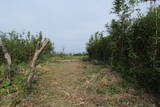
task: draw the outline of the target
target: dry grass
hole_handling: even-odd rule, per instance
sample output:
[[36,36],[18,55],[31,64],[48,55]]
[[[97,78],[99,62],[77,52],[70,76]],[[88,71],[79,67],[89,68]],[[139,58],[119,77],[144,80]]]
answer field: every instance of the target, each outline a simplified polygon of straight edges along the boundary
[[16,106],[19,107],[143,107],[154,107],[155,105],[153,104],[152,97],[142,92],[141,93],[133,88],[126,82],[116,73],[112,72],[108,69],[97,66],[78,60],[66,61],[67,60],[63,61],[53,62],[50,63],[38,66],[37,70],[39,70],[44,73],[43,74],[38,83],[38,90],[39,90],[37,94],[36,93],[29,96],[28,97],[27,99],[23,100],[21,104]]

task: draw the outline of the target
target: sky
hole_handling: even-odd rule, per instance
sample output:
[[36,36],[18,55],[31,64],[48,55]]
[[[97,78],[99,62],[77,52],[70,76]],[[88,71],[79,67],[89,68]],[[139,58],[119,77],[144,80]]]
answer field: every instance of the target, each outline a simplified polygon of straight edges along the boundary
[[55,46],[55,51],[60,52],[64,49],[65,53],[73,53],[84,52],[85,50],[86,44],[91,34],[93,34],[97,31],[101,31],[105,29],[105,24],[111,21],[114,17],[111,13],[110,15],[113,0],[1,0],[0,3],[0,30],[3,32],[8,32],[14,30],[20,33],[29,31],[33,34],[38,33],[36,32],[42,31],[46,37],[50,39],[54,42]]

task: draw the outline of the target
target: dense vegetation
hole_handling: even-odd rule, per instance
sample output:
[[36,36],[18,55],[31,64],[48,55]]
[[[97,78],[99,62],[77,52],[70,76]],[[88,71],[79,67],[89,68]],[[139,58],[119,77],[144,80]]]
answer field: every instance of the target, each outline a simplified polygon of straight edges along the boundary
[[[35,35],[35,36],[30,34],[30,33],[29,31],[26,35],[25,33],[20,34],[14,31],[7,33],[2,33],[0,34],[0,38],[2,38],[3,43],[4,41],[5,46],[10,54],[12,58],[13,63],[16,64],[22,63],[26,63],[31,60],[35,52],[35,50],[37,46],[37,44],[39,44],[46,38],[43,38],[43,35],[41,31],[40,33]],[[47,47],[46,47],[41,56],[43,57],[45,55],[50,55],[53,51],[53,47],[51,41]],[[4,63],[5,61],[4,56],[2,52],[2,49],[0,49],[0,64]]]
[[[21,98],[19,95],[20,93],[20,96],[26,92],[25,90],[27,89],[26,84],[27,79],[29,72],[31,68],[30,63],[31,62],[35,52],[38,47],[40,48],[42,44],[42,40],[43,41],[48,38],[43,38],[43,36],[42,32],[39,33],[35,35],[36,36],[30,34],[30,32],[29,31],[26,35],[25,33],[20,34],[14,31],[7,33],[1,33],[0,36],[1,40],[2,38],[3,43],[6,48],[8,52],[11,56],[12,63],[11,68],[11,70],[9,71],[7,63],[5,57],[4,59],[4,54],[2,50],[2,47],[0,47],[0,106],[1,104],[1,97],[6,96],[12,93],[16,93],[17,94],[17,98],[13,99],[13,102],[11,102],[11,105],[19,102]],[[53,51],[53,45],[50,40],[47,45],[42,52],[37,62],[35,63],[41,62],[47,59],[52,55]],[[13,76],[9,79],[5,77],[8,75],[8,71],[9,72],[13,73],[10,75]]]
[[[155,94],[160,93],[160,38],[160,18],[159,16],[160,12],[160,8],[155,6],[151,6],[148,10],[148,13],[143,15],[140,11],[136,11],[140,9],[134,9],[135,3],[136,2],[130,2],[130,0],[119,0],[115,0],[113,4],[114,5],[113,12],[115,14],[118,16],[118,19],[113,19],[111,23],[111,24],[106,26],[107,30],[107,36],[100,32],[95,33],[95,35],[92,35],[87,46],[87,51],[90,59],[92,60],[96,60],[104,62],[110,65],[114,68],[116,68],[116,70],[121,72],[122,76],[128,80],[132,82],[140,84],[139,86],[146,89],[148,91],[155,93]],[[137,13],[137,16],[135,16],[135,13]]]

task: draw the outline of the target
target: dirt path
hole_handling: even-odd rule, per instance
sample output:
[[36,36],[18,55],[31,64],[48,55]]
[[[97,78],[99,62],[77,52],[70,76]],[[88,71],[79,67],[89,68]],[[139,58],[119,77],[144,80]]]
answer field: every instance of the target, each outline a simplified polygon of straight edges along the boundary
[[152,99],[148,96],[142,92],[136,91],[132,88],[131,89],[128,83],[127,83],[122,79],[121,79],[119,75],[113,72],[111,72],[107,69],[99,66],[94,66],[88,63],[80,61],[81,60],[61,60],[57,62],[51,62],[47,64],[39,66],[38,65],[39,72],[43,72],[43,73],[38,83],[39,84],[38,89],[39,91],[32,95],[31,95],[26,99],[18,106],[23,107],[113,107],[111,106],[118,107],[125,107],[123,106],[130,107],[146,106],[150,107],[152,106],[154,107],[154,105],[152,105]]

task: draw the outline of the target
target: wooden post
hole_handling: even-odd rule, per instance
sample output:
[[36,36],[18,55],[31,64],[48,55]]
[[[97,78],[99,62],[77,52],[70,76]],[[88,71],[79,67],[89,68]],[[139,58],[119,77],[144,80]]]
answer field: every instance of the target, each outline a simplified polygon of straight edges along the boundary
[[33,79],[35,73],[36,61],[38,58],[40,54],[47,45],[49,42],[49,40],[44,40],[40,48],[38,45],[40,44],[37,44],[36,50],[33,58],[30,66],[30,70],[27,81],[27,88],[31,88],[32,83]]
[[0,47],[1,47],[4,54],[4,56],[6,60],[8,66],[7,73],[8,71],[7,75],[7,79],[11,79],[11,63],[12,65],[11,57],[3,43],[1,37],[0,40]]

